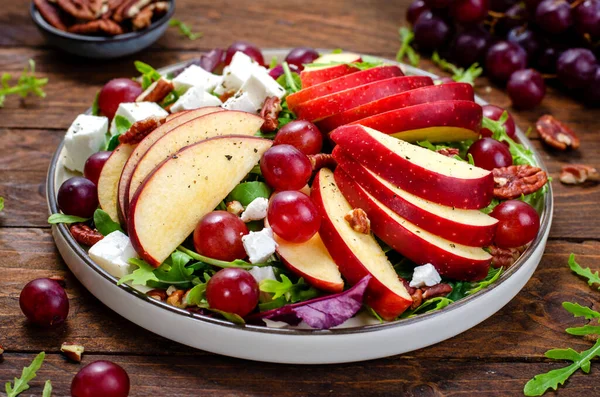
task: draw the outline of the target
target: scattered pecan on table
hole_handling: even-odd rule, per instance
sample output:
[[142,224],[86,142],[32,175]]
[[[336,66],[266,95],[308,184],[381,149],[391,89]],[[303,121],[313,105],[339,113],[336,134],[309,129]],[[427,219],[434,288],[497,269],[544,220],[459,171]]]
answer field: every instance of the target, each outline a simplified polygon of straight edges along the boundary
[[103,239],[103,235],[96,230],[91,228],[87,225],[83,223],[75,223],[70,226],[69,230],[76,241],[81,244],[88,246],[92,246],[98,242]]
[[273,96],[266,99],[260,112],[260,116],[265,120],[263,124],[260,129],[262,133],[267,133],[275,131],[279,127],[278,116],[282,109],[281,104],[281,100],[277,97]]
[[332,170],[338,165],[336,161],[331,154],[321,153],[312,155],[308,155],[314,173],[322,168],[328,168]]
[[545,171],[539,168],[528,165],[512,165],[512,166],[496,168],[492,171],[495,183],[494,190],[494,197],[505,200],[518,198],[522,195],[527,195],[535,192],[540,189],[546,184],[548,179]]
[[505,269],[511,266],[520,256],[525,250],[526,246],[504,249],[493,245],[488,247],[492,256],[491,265],[495,268],[503,267]]
[[580,141],[574,131],[567,126],[550,115],[541,116],[536,123],[536,129],[541,138],[545,143],[554,148],[559,150],[576,149],[580,146]]
[[349,224],[353,230],[359,233],[366,234],[370,234],[370,221],[365,211],[360,208],[356,208],[348,212],[344,217],[344,218]]
[[562,183],[567,184],[583,184],[587,182],[596,183],[600,182],[600,174],[597,169],[591,166],[586,165],[582,164],[569,164],[562,167],[560,176],[559,178]]
[[84,346],[68,342],[63,342],[61,346],[60,350],[65,356],[65,357],[74,362],[79,363],[81,362],[84,351]]
[[126,132],[119,137],[119,142],[125,144],[137,144],[158,127],[165,122],[165,118],[151,117],[135,122]]
[[458,156],[460,152],[459,149],[455,148],[444,148],[436,151],[436,152],[445,156],[450,157]]

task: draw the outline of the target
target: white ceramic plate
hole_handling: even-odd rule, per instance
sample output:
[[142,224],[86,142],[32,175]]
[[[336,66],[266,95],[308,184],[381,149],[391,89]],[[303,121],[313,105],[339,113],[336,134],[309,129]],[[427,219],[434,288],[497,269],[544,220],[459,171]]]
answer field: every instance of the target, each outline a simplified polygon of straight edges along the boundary
[[[301,364],[341,363],[366,360],[390,356],[416,350],[442,341],[464,332],[494,314],[512,299],[529,280],[541,259],[550,229],[553,207],[552,190],[550,186],[546,198],[539,234],[517,262],[505,272],[496,283],[489,287],[441,310],[416,317],[383,324],[367,324],[361,319],[347,323],[344,327],[330,330],[286,329],[235,325],[226,321],[192,313],[149,298],[145,294],[126,285],[116,286],[117,280],[93,262],[82,247],[73,239],[65,225],[52,226],[52,232],[58,248],[69,268],[84,286],[103,303],[125,318],[154,333],[191,347],[229,356],[260,361]],[[50,213],[59,212],[55,199],[58,186],[71,175],[64,170],[61,153],[63,148],[62,142],[56,152],[49,169],[47,180],[48,203]],[[416,68],[400,64],[406,74],[435,76]],[[289,50],[264,50],[266,59],[276,56],[282,59]],[[517,131],[519,138],[526,146],[531,145],[522,132]],[[545,169],[540,157],[536,154],[537,162]],[[481,99],[477,98],[477,103],[486,104]],[[384,60],[388,63],[398,64],[394,61]],[[175,68],[182,65],[176,65],[163,71]]]

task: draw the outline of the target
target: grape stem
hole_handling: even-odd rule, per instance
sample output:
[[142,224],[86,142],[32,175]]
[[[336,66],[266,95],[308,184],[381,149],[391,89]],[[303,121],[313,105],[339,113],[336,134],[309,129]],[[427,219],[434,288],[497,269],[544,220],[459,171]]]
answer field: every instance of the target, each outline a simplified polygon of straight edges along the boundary
[[254,267],[259,267],[270,266],[270,263],[259,263],[253,264],[239,259],[231,262],[222,261],[204,256],[197,253],[182,246],[179,246],[177,250],[182,252],[188,255],[193,259],[218,267],[223,268],[235,268],[250,269]]

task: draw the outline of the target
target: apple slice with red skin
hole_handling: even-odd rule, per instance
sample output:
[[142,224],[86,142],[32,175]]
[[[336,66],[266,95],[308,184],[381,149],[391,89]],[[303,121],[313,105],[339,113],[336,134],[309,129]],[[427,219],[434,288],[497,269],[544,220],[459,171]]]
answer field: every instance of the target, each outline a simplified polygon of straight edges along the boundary
[[227,135],[204,140],[185,147],[159,164],[138,189],[130,205],[130,215],[128,221],[128,232],[133,246],[141,258],[153,266],[158,267],[191,234],[202,217],[215,209],[216,207],[251,170],[258,162],[265,151],[272,146],[272,141],[256,137],[240,135]]
[[361,61],[360,55],[351,53],[342,53],[340,54],[325,54],[315,60],[313,64],[318,65],[320,64],[324,66],[307,66],[300,74],[302,88],[306,88],[318,84],[340,77],[347,74],[353,73],[358,71],[358,69],[349,65],[349,63]]
[[121,175],[125,165],[131,154],[136,146],[128,144],[119,144],[113,151],[103,166],[99,177],[97,186],[99,203],[101,208],[109,215],[112,220],[116,222],[119,220],[118,201],[118,186]]
[[412,303],[412,298],[374,237],[370,234],[365,234],[355,231],[343,217],[353,209],[341,193],[335,182],[333,172],[326,168],[322,168],[316,175],[311,192],[311,197],[321,214],[322,221],[319,233],[331,256],[348,282],[353,285],[369,274],[373,276],[368,286],[366,297],[366,303],[383,318],[387,320],[392,320],[407,309]]
[[405,191],[395,186],[379,176],[345,154],[339,145],[333,151],[333,156],[340,168],[366,191],[376,199],[405,219],[419,227],[450,241],[472,247],[482,247],[490,245],[493,240],[498,221],[490,216],[485,214],[478,210],[466,210],[445,206],[428,201]]
[[419,104],[382,113],[355,121],[349,124],[358,124],[369,127],[409,142],[423,141],[427,140],[431,142],[446,142],[478,139],[482,120],[482,110],[481,106],[472,101],[457,101],[443,101]]
[[342,148],[344,152],[376,174],[398,187],[421,198],[443,205],[464,209],[478,209],[486,207],[493,199],[494,180],[491,172],[474,166],[466,162],[445,156],[425,148],[405,142],[370,128],[359,125],[348,125],[337,128],[330,135],[331,139]]
[[434,266],[441,276],[462,281],[475,281],[483,279],[487,276],[492,257],[486,251],[481,248],[465,246],[449,241],[418,227],[400,216],[380,202],[367,192],[340,168],[335,170],[335,180],[340,190],[344,196],[353,207],[363,209],[370,220],[373,232],[384,242],[407,258],[420,265],[429,263]]
[[448,100],[461,100],[474,101],[474,93],[473,88],[470,84],[464,83],[450,83],[448,84],[425,86],[377,100],[348,110],[322,120],[318,124],[319,128],[324,132],[329,132],[340,126],[375,115],[397,109],[420,104]]
[[369,83],[342,91],[320,97],[303,103],[297,106],[294,110],[298,118],[310,121],[315,122],[369,102],[425,85],[432,85],[432,79],[426,76],[404,76],[390,78]]
[[373,68],[353,73],[319,84],[303,89],[286,97],[287,105],[293,112],[297,105],[323,96],[328,95],[372,82],[386,79],[394,77],[405,76],[399,66],[391,65]]
[[129,187],[132,175],[139,161],[149,148],[160,138],[175,128],[189,121],[207,114],[224,111],[224,109],[217,107],[206,107],[198,109],[189,110],[169,115],[166,122],[147,135],[134,149],[124,166],[118,184],[118,208],[119,218],[122,224],[126,224],[126,218],[127,208],[129,204]]

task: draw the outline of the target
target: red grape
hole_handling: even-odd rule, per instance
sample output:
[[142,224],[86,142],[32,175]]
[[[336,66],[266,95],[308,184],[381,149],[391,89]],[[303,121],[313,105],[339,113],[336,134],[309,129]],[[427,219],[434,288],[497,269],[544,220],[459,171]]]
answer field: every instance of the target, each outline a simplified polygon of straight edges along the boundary
[[504,144],[494,139],[485,137],[474,142],[467,151],[467,154],[471,154],[473,158],[474,164],[478,167],[490,170],[496,168],[509,166],[513,164],[513,160],[508,147]]
[[495,244],[501,248],[514,248],[522,246],[532,241],[537,235],[540,225],[540,221],[539,216],[535,209],[525,202],[518,200],[510,200],[502,203],[495,207],[489,215],[499,220],[495,236]]
[[[483,117],[485,117],[497,121],[498,121],[506,110],[494,105],[482,105]],[[508,117],[504,124],[506,132],[512,139],[516,139],[516,126],[513,117],[508,111]],[[480,131],[481,135],[485,137],[492,137],[492,132],[488,129],[483,127]]]
[[257,281],[248,271],[238,268],[225,268],[213,275],[208,282],[206,290],[206,296],[209,306],[212,308],[244,317],[254,310],[258,303],[259,295],[259,289]]
[[409,6],[407,10],[406,16],[407,20],[411,25],[415,23],[418,18],[423,11],[429,10],[429,9],[424,0],[414,0]]
[[578,33],[582,35],[589,35],[591,40],[596,40],[600,39],[600,0],[586,0],[573,10],[575,27]]
[[312,167],[310,161],[306,155],[299,150],[292,146],[287,144],[280,144],[272,147],[265,152],[260,162],[260,168],[263,176],[268,184],[277,190],[298,190],[302,188],[307,184],[312,172]]
[[316,154],[321,152],[323,141],[323,136],[317,126],[310,122],[305,120],[296,120],[284,125],[277,133],[274,140],[274,145],[287,144],[293,146],[306,155]]
[[98,184],[98,180],[103,167],[106,162],[112,153],[113,152],[107,151],[101,151],[91,155],[86,161],[84,167],[84,171],[83,173],[85,178],[90,180],[96,185]]
[[220,65],[221,67],[223,63],[225,58],[225,51],[219,48],[216,48],[201,56],[199,63],[199,66],[207,71],[212,72],[216,70]]
[[514,72],[525,68],[527,64],[527,55],[524,49],[518,45],[514,43],[506,41],[500,41],[490,47],[486,56],[486,68],[490,77],[498,81],[503,82],[507,81],[511,74]]
[[583,93],[583,97],[584,101],[590,105],[595,106],[600,105],[600,66],[596,71],[595,77],[586,88]]
[[420,49],[427,51],[435,50],[441,47],[448,42],[452,34],[450,26],[440,17],[434,14],[430,11],[423,11],[416,21],[413,29],[414,35],[414,41]]
[[545,95],[546,88],[544,80],[540,73],[532,69],[525,69],[513,73],[508,81],[507,88],[508,94],[512,101],[514,107],[521,109],[530,109],[540,104]]
[[528,12],[526,7],[520,2],[513,5],[509,8],[508,8],[504,14],[504,18],[500,19],[497,25],[497,30],[502,32],[506,32],[516,27],[520,27],[527,21],[528,17]]
[[[276,66],[273,69],[269,70],[269,74],[273,79],[277,79],[279,77],[284,74],[283,66],[281,64]],[[297,66],[293,64],[289,64],[290,71],[293,72],[299,73],[300,71]]]
[[69,301],[66,293],[63,287],[56,281],[46,278],[40,278],[29,282],[22,290],[19,299],[20,308],[30,322],[36,325],[44,327],[51,327],[61,324],[66,320],[69,310]]
[[490,5],[490,10],[498,12],[504,12],[507,10],[517,2],[516,0],[491,0]]
[[113,118],[120,104],[123,103],[135,102],[136,98],[143,93],[141,85],[137,82],[131,79],[125,78],[117,78],[110,81],[103,86],[98,96],[98,105],[101,113],[110,119]]
[[556,69],[557,61],[560,56],[562,52],[556,47],[551,45],[543,49],[540,54],[536,59],[536,63],[540,71],[548,73],[555,73]]
[[60,187],[57,196],[58,205],[61,211],[68,215],[72,215],[87,218],[92,217],[99,204],[96,185],[88,179],[81,177],[72,177],[64,182]]
[[242,242],[242,236],[247,235],[249,232],[245,223],[237,216],[226,211],[212,211],[203,217],[196,227],[193,235],[194,245],[197,252],[202,255],[212,258],[225,261],[232,261],[236,259],[242,259],[247,256]]
[[564,0],[542,0],[537,6],[535,13],[535,20],[538,26],[545,31],[552,34],[559,34],[564,32],[571,26],[573,22],[570,4]]
[[296,243],[301,243],[307,241],[319,230],[321,219],[317,209],[309,197],[303,193],[296,191],[284,191],[275,194],[270,201],[268,212],[268,218],[270,226],[277,235],[288,241]]
[[305,47],[298,47],[291,50],[286,57],[285,60],[289,65],[295,65],[300,71],[304,69],[304,64],[312,63],[315,59],[319,58],[319,53],[315,50],[311,48]]
[[426,5],[431,8],[446,8],[450,6],[453,0],[425,0]]
[[487,50],[490,44],[491,39],[489,33],[483,29],[475,27],[476,28],[471,28],[457,34],[453,42],[452,49],[452,57],[459,66],[468,67],[477,62],[481,62],[484,58]]
[[598,65],[595,56],[590,50],[582,48],[574,48],[564,51],[558,59],[557,66],[557,74],[560,82],[567,87],[572,89],[583,88],[589,85],[594,78]]
[[265,66],[263,54],[260,49],[254,45],[248,42],[244,41],[236,41],[227,48],[226,52],[225,61],[225,65],[230,65],[233,55],[237,52],[242,52],[247,55],[261,66]]
[[82,368],[72,380],[71,389],[71,393],[72,397],[127,397],[130,390],[130,380],[126,371],[118,365],[109,361],[100,360],[91,363]]
[[489,0],[454,0],[451,6],[451,12],[455,20],[459,23],[466,24],[477,23],[483,21],[486,17],[488,13],[490,4],[489,5]]
[[519,45],[526,51],[529,60],[535,60],[541,49],[541,41],[537,34],[533,30],[525,29],[521,27],[515,27],[508,32],[507,39],[509,41],[515,43]]

